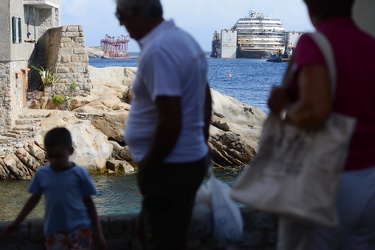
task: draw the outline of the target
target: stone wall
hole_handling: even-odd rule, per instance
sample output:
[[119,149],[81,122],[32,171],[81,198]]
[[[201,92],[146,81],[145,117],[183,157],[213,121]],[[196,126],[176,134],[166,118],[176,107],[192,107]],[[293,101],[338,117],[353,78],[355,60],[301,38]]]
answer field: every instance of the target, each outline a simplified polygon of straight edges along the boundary
[[46,2],[50,5],[56,6],[54,7],[60,6],[60,0],[46,0],[48,1],[44,0],[22,0],[26,3],[31,2],[40,2],[41,5],[44,2]]
[[[82,27],[79,25],[70,25],[49,29],[46,33],[46,40],[45,57],[46,67],[54,69],[58,76],[61,78],[59,82],[53,86],[51,96],[55,95],[55,94],[68,96],[83,95],[91,94],[92,86],[89,76],[88,65],[88,57],[84,43],[84,36]],[[73,90],[70,85],[76,82],[77,88]],[[49,91],[49,87],[45,90]]]
[[[276,235],[277,221],[273,216],[246,208],[241,210],[244,221],[244,237],[242,242],[235,244],[230,244],[225,248],[220,248],[212,238],[211,236],[199,234],[192,232],[189,238],[189,250],[211,250],[215,249],[248,250],[274,250],[276,243]],[[135,224],[137,215],[133,214],[124,215],[102,216],[100,218],[104,234],[108,245],[108,249],[113,250],[136,250],[141,249],[136,234]],[[43,235],[43,220],[26,220],[15,235],[7,238],[4,234],[4,228],[9,223],[0,222],[0,242],[1,250],[44,250],[43,244],[44,240]]]
[[2,86],[2,88],[0,94],[0,107],[1,105],[0,114],[0,123],[1,133],[3,133],[4,129],[4,127],[9,126],[11,122],[10,117],[10,115],[11,105],[9,101],[11,92],[9,92],[10,86],[9,87],[10,79],[10,63],[0,63],[0,86]]
[[0,62],[0,84],[1,88],[0,93],[0,131],[2,132],[6,129],[11,128],[14,124],[14,120],[18,115],[18,114],[23,108],[23,95],[26,93],[23,93],[22,79],[22,75],[15,73],[16,72],[21,72],[21,68],[27,68],[27,61],[20,61],[16,61],[4,63],[5,62]]
[[10,57],[11,45],[11,28],[12,26],[10,22],[11,22],[11,14],[9,10],[10,3],[8,2],[11,0],[3,0],[1,1],[0,2],[0,22],[2,26],[0,30],[0,62],[5,61],[9,61]]

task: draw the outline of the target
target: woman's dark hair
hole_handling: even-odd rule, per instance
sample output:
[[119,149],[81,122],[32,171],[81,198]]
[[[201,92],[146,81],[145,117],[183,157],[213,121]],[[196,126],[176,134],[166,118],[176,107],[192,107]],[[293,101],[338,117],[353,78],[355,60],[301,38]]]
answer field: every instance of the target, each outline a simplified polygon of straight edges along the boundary
[[44,145],[47,149],[48,148],[56,146],[62,146],[65,148],[70,149],[72,146],[72,138],[70,132],[66,128],[62,127],[56,127],[46,133],[44,140]]
[[352,10],[353,5],[355,0],[303,0],[306,4],[317,17],[323,19],[342,16],[351,16]]

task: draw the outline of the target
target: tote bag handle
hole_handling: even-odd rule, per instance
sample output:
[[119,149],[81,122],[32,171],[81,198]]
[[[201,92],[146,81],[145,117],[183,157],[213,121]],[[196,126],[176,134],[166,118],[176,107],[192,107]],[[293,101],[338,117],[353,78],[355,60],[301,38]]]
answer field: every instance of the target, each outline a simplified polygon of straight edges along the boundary
[[332,100],[334,100],[336,91],[336,72],[335,61],[332,48],[330,43],[328,39],[325,36],[325,35],[318,31],[314,33],[309,33],[310,36],[318,46],[320,49],[325,59],[328,69],[330,77],[331,83],[331,90]]

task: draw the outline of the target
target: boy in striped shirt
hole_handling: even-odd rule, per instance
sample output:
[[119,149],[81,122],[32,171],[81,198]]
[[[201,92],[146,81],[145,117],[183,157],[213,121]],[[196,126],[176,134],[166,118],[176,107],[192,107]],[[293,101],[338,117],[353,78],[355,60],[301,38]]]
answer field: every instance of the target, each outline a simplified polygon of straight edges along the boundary
[[69,157],[74,151],[70,132],[66,128],[58,127],[49,131],[44,138],[44,144],[50,163],[38,168],[29,186],[28,191],[32,194],[17,217],[6,229],[6,234],[12,234],[26,217],[35,207],[43,194],[46,202],[44,227],[45,239],[45,245],[47,250],[57,249],[62,250],[81,249],[90,249],[91,229],[96,243],[99,249],[106,249],[106,244],[102,233],[95,206],[91,196],[96,194],[96,189],[92,180],[88,172],[83,168],[69,161]]

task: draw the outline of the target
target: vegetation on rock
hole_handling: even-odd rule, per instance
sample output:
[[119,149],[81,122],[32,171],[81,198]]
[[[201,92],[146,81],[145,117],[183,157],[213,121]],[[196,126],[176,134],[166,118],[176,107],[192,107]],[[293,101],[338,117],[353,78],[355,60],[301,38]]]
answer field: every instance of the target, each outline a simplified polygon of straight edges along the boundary
[[62,104],[67,101],[66,97],[62,95],[55,95],[54,97],[53,95],[52,101],[55,105],[59,105]]
[[51,68],[50,69],[42,67],[41,65],[38,69],[38,67],[32,65],[31,67],[38,71],[39,74],[41,78],[44,87],[45,86],[51,86],[56,83],[60,81],[60,77],[59,77],[53,72]]
[[78,86],[76,82],[72,82],[70,85],[70,87],[72,90],[76,90],[76,89]]

